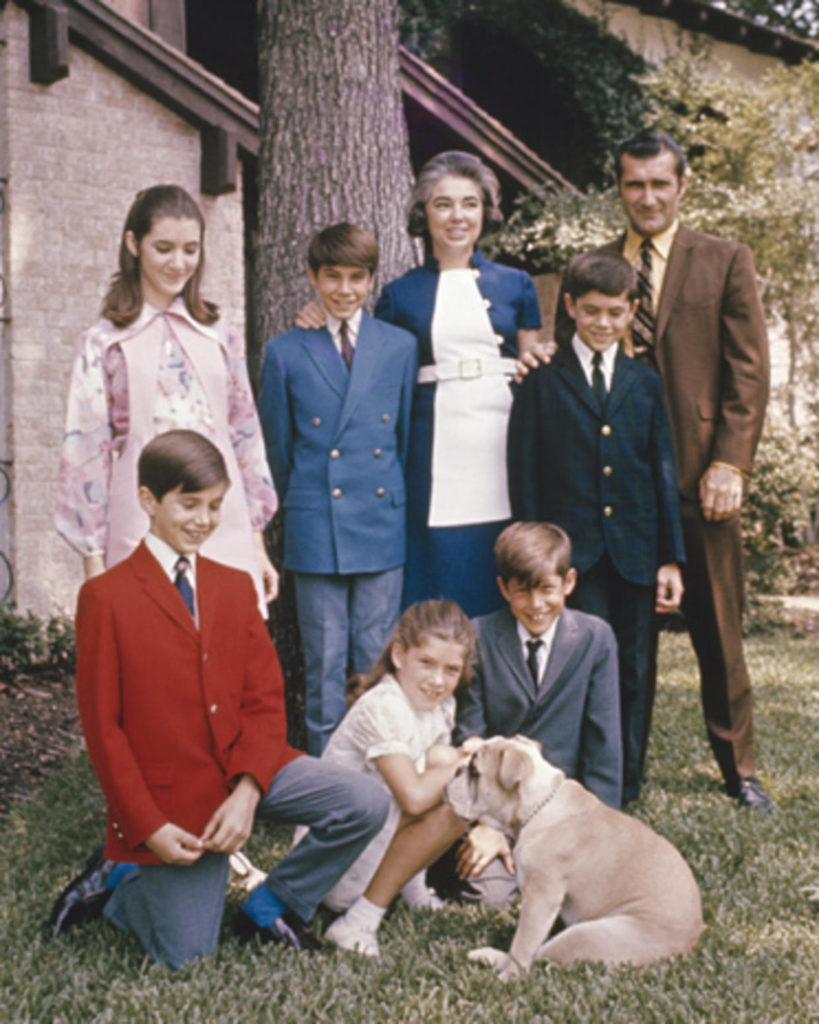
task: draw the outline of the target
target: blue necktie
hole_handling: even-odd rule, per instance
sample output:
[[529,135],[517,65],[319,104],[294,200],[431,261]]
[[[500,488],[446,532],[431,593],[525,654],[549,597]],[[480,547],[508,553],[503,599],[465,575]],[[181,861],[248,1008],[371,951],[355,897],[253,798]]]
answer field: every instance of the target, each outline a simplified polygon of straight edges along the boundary
[[190,563],[186,556],[181,555],[177,560],[174,567],[175,571],[174,583],[191,615],[195,617],[194,594],[193,589],[188,574]]

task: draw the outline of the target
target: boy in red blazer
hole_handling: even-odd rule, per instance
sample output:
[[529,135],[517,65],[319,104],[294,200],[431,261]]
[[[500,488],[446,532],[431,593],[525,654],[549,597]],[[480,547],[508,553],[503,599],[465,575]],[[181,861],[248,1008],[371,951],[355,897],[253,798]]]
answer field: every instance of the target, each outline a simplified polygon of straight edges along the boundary
[[319,945],[306,926],[320,900],[382,826],[388,806],[380,787],[354,773],[345,774],[287,746],[281,668],[259,612],[250,576],[196,554],[218,524],[220,506],[229,483],[222,456],[208,440],[192,431],[173,430],[158,436],[145,447],[138,462],[139,501],[151,521],[148,536],[128,559],[82,585],[77,610],[77,694],[88,752],[109,806],[105,851],[63,892],[51,916],[55,934],[81,919],[103,913],[115,926],[135,933],[152,957],[174,968],[215,950],[221,922],[230,854],[244,846],[257,814],[311,827],[306,839],[284,858],[242,905],[238,921],[239,936],[310,949]]

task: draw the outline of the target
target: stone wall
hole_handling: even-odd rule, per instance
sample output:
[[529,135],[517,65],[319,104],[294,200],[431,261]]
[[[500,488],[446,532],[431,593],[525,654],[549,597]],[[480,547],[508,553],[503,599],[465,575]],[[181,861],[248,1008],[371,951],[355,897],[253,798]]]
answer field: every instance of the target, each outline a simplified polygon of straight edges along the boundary
[[[129,206],[137,190],[158,183],[179,183],[199,199],[200,143],[198,131],[75,47],[71,47],[69,76],[47,87],[29,83],[27,14],[11,3],[0,13],[0,34],[7,44],[0,51],[0,145],[4,146],[8,173],[5,254],[11,321],[4,326],[2,357],[9,381],[10,398],[2,412],[4,429],[11,423],[12,494],[10,541],[18,607],[43,615],[56,611],[72,612],[81,575],[80,557],[57,536],[53,523],[54,497],[69,373],[77,336],[95,320],[108,281],[115,268],[120,232]],[[207,223],[207,267],[205,295],[220,304],[223,314],[241,326],[244,321],[243,227],[241,194],[201,200]]]

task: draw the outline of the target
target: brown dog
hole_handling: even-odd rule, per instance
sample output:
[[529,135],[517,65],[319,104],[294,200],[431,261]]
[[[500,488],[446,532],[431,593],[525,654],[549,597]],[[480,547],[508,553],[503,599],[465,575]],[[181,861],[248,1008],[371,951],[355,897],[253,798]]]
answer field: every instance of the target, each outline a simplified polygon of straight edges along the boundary
[[[675,847],[636,819],[607,807],[582,786],[543,759],[538,743],[520,736],[510,739],[498,737],[483,742],[446,788],[446,800],[458,816],[470,821],[480,819],[514,838],[513,852],[521,896],[519,922],[508,954],[490,947],[473,950],[468,957],[494,966],[504,980],[528,969],[535,960],[550,960],[565,964],[581,960],[641,964],[688,951],[695,946],[703,929],[699,890],[690,870]],[[559,914],[567,927],[553,938],[548,937]]]

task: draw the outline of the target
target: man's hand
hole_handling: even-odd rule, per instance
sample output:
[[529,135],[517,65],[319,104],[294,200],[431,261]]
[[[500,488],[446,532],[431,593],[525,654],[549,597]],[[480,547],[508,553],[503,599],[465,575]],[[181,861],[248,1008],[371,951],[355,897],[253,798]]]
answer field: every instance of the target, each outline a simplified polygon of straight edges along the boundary
[[203,848],[216,852],[232,853],[240,850],[249,837],[252,829],[256,807],[261,796],[259,787],[250,775],[243,775],[232,792],[215,811],[202,833],[201,842]]
[[496,857],[500,857],[509,874],[514,874],[514,863],[508,842],[504,834],[486,825],[478,824],[468,834],[459,846],[456,857],[456,869],[460,878],[465,879],[478,877],[483,871]]
[[668,613],[679,608],[683,592],[683,584],[680,569],[676,563],[671,563],[662,566],[658,569],[656,579],[656,598],[655,611],[659,614]]
[[699,490],[702,514],[707,521],[721,521],[731,517],[739,511],[743,493],[743,478],[741,472],[735,468],[722,463],[711,463],[701,478]]
[[145,842],[147,848],[166,864],[182,866],[188,866],[196,862],[201,856],[205,849],[199,838],[171,822],[167,822],[153,833]]

